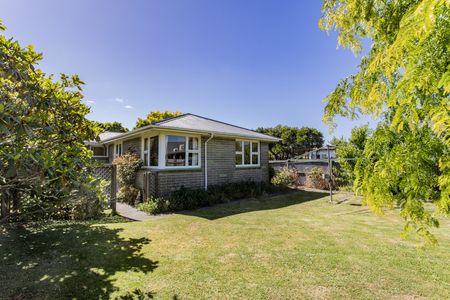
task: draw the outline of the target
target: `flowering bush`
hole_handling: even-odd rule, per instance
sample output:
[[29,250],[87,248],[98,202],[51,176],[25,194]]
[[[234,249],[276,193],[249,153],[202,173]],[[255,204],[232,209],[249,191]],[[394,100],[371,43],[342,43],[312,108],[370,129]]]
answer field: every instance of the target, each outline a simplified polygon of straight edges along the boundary
[[274,175],[271,181],[272,184],[279,187],[288,187],[295,184],[297,180],[297,174],[295,170],[285,166],[279,171]]
[[143,160],[135,154],[131,153],[125,153],[125,154],[113,160],[113,164],[117,165],[117,177],[119,184],[120,188],[117,197],[119,201],[132,205],[134,205],[136,199],[140,191],[135,187],[135,183],[138,171],[139,171],[143,164]]

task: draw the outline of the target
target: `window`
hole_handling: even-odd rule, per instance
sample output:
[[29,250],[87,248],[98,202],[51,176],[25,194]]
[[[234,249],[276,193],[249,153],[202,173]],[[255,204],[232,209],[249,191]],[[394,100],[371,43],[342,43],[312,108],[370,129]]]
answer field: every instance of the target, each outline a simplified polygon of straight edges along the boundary
[[122,155],[122,143],[117,143],[119,144],[115,144],[114,157],[117,157]]
[[106,152],[104,147],[102,146],[92,146],[91,148],[93,152],[93,156],[95,157],[96,156],[106,156]]
[[144,138],[143,141],[143,154],[142,158],[144,163],[144,166],[158,166],[159,148],[159,137],[157,136],[152,136],[154,137]]
[[158,166],[159,148],[159,137],[157,136],[153,136],[155,137],[151,137],[149,141],[150,141],[150,147],[149,145],[150,151],[150,166]]
[[185,166],[199,166],[199,138],[195,137],[180,136],[168,135],[166,138],[166,166],[170,167]]
[[251,141],[245,141],[237,140],[235,143],[235,148],[236,166],[259,166],[259,156],[260,158],[259,149],[259,142]]

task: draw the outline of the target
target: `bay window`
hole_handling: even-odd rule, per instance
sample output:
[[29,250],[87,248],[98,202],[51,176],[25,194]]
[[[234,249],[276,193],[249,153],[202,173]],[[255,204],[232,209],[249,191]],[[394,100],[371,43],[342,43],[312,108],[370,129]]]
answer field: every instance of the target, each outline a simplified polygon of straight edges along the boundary
[[236,166],[259,166],[260,156],[259,146],[259,142],[254,141],[236,140],[235,144],[235,148]]
[[151,137],[147,137],[143,139],[143,154],[142,158],[144,163],[144,166],[158,166],[159,148],[159,136],[155,136]]
[[169,167],[195,166],[199,166],[200,148],[199,142],[199,138],[186,136],[166,135],[166,166]]

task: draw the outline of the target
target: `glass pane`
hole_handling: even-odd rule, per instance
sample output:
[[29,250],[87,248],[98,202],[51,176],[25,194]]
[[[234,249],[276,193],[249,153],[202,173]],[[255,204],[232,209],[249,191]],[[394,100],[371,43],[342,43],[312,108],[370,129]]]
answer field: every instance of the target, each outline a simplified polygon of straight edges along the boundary
[[145,138],[144,141],[144,151],[148,150],[148,138]]
[[198,166],[198,154],[196,153],[189,153],[188,161],[188,165],[191,166]]
[[250,142],[244,142],[244,164],[248,165],[249,163],[250,165]]
[[242,142],[240,141],[236,141],[235,144],[235,149],[236,147],[235,151],[237,152],[241,152],[242,150]]
[[252,154],[252,164],[257,165],[258,163],[258,155],[254,154]]
[[189,150],[198,150],[198,138],[196,138],[190,137],[189,140]]
[[101,147],[92,147],[93,155],[94,156],[105,156],[105,148]]
[[144,157],[143,162],[144,160],[144,166],[148,166],[148,153],[144,153]]
[[167,136],[166,159],[166,166],[185,166],[186,159],[186,155],[185,148],[186,138],[183,136]]
[[258,152],[258,143],[256,142],[252,142],[252,152]]
[[158,166],[159,149],[158,144],[159,146],[159,140],[158,136],[156,136],[150,138],[150,166]]
[[236,165],[241,165],[242,163],[242,153],[237,153],[236,156]]

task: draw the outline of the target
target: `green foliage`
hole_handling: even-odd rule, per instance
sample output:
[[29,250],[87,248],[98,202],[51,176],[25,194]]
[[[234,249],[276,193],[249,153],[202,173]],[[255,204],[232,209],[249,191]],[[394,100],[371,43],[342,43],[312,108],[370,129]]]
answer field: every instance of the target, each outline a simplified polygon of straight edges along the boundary
[[439,159],[448,149],[429,127],[424,127],[411,129],[407,128],[400,132],[393,131],[387,124],[380,124],[373,134],[373,138],[369,139],[360,159],[355,168],[356,179],[354,185],[354,189],[365,196],[366,203],[376,212],[383,213],[384,208],[390,208],[395,205],[401,209],[401,215],[407,222],[405,226],[405,233],[415,229],[418,234],[433,242],[434,238],[426,228],[439,226],[438,221],[431,211],[425,209],[422,201],[431,201],[438,206],[441,199],[441,192],[439,188],[439,181],[440,171],[438,167]]
[[271,143],[269,146],[269,152],[272,158],[278,160],[284,160],[294,158],[303,154],[306,152],[318,147],[322,146],[324,142],[322,133],[315,128],[303,127],[300,128],[296,127],[290,127],[282,125],[277,125],[276,127],[270,128],[259,128],[255,131],[274,136],[282,139],[282,141],[275,143]]
[[154,122],[178,116],[183,114],[182,112],[174,111],[176,112],[166,111],[151,111],[144,119],[140,118],[137,120],[135,128],[139,128],[145,126],[150,125]]
[[[318,26],[327,31],[336,30],[338,34],[338,45],[351,48],[356,54],[362,50],[361,39],[370,38],[372,42],[370,52],[361,58],[358,73],[341,81],[333,92],[327,97],[324,120],[331,125],[335,115],[354,118],[361,113],[382,118],[383,123],[369,142],[374,153],[364,150],[364,159],[359,167],[361,175],[356,186],[360,187],[370,206],[377,211],[381,211],[384,205],[392,206],[395,201],[400,201],[401,215],[408,221],[406,228],[415,228],[418,233],[432,241],[428,228],[439,225],[423,208],[423,201],[431,198],[440,212],[448,215],[450,211],[450,109],[450,2],[445,0],[374,1],[370,0],[325,0],[323,6],[323,14]],[[420,175],[414,159],[421,160],[426,170]],[[396,144],[403,140],[405,145],[393,145],[394,140]],[[391,194],[396,196],[384,197]]]
[[114,159],[113,164],[117,166],[117,177],[120,185],[124,185],[133,186],[135,182],[137,174],[143,165],[142,159],[137,155],[133,153],[128,152]]
[[117,167],[117,177],[119,184],[120,188],[117,197],[119,201],[132,205],[134,205],[136,199],[138,195],[139,191],[134,185],[136,180],[137,174],[143,165],[143,162],[141,158],[135,154],[127,152],[121,156],[117,157],[113,162]]
[[[371,134],[371,130],[369,130],[368,125],[363,125],[365,126],[356,127],[352,129],[350,138],[347,142],[345,139],[333,139],[337,146],[336,150],[336,154],[339,159],[339,168],[337,168],[337,177],[341,184],[353,184],[355,177],[355,171],[354,171],[357,160],[362,156],[362,152],[364,151],[366,142],[370,138]],[[346,160],[348,159],[356,159],[354,160]]]
[[[56,81],[53,75],[47,75],[36,67],[42,58],[42,54],[35,52],[32,45],[22,48],[18,42],[0,35],[0,197],[2,201],[2,218],[8,217],[12,210],[12,215],[18,219],[48,217],[69,218],[96,215],[92,206],[87,212],[73,211],[85,208],[84,202],[87,196],[95,201],[104,201],[97,198],[99,183],[91,174],[93,163],[90,151],[85,148],[84,141],[93,140],[98,133],[93,123],[85,118],[90,109],[82,101],[82,87],[83,83],[77,75],[68,76],[62,73]],[[0,30],[6,29],[0,22]]]
[[111,132],[127,132],[129,131],[128,128],[124,127],[120,122],[115,121],[113,122],[104,122],[106,123],[100,122],[95,122],[95,125],[100,128],[100,132],[110,131]]
[[136,200],[139,194],[139,190],[133,186],[128,185],[124,185],[119,188],[119,190],[117,194],[117,200],[120,202],[128,204],[134,206],[136,202]]
[[281,170],[277,172],[271,180],[271,183],[276,186],[281,187],[287,187],[291,186],[295,184],[297,180],[297,174],[295,170],[286,166],[281,169]]
[[280,187],[275,187],[263,182],[244,181],[242,182],[230,183],[222,185],[210,186],[206,192],[204,189],[192,189],[183,187],[175,191],[165,198],[161,197],[157,198],[150,198],[146,201],[138,205],[139,209],[152,214],[156,214],[165,212],[174,211],[189,210],[201,207],[247,198],[259,197],[267,193],[272,193],[278,191],[285,190]]
[[150,214],[157,214],[167,212],[169,211],[169,207],[170,203],[169,200],[162,197],[148,197],[146,201],[137,205],[137,208],[140,210]]
[[327,189],[329,188],[329,184],[325,178],[324,180],[324,174],[322,168],[318,167],[313,167],[307,175],[307,176],[306,186],[313,188],[320,189]]

